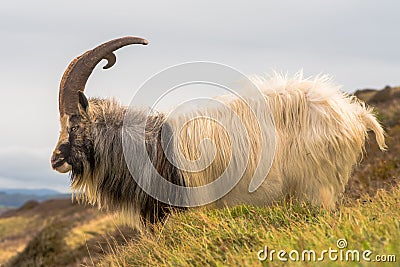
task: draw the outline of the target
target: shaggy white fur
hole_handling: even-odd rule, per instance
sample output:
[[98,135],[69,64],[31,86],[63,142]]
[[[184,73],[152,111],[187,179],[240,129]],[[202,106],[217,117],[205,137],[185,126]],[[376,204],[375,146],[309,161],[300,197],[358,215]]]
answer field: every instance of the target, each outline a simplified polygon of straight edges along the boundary
[[[243,162],[248,161],[242,179],[230,193],[215,203],[216,206],[243,204],[265,205],[286,197],[293,197],[300,201],[308,201],[331,209],[344,191],[353,167],[361,157],[368,130],[372,130],[381,149],[385,149],[384,132],[370,109],[360,100],[339,91],[339,87],[333,84],[328,76],[319,76],[314,79],[304,79],[300,72],[293,79],[277,74],[269,78],[254,76],[250,78],[262,92],[264,99],[255,99],[250,96],[246,101],[251,102],[250,106],[237,97],[230,95],[216,97],[228,110],[213,104],[169,116],[167,122],[173,127],[175,148],[178,166],[190,171],[183,170],[182,174],[187,185],[192,186],[200,186],[214,181],[225,171],[230,163],[234,166],[243,166]],[[248,186],[258,165],[265,162],[259,162],[261,153],[261,129],[270,129],[269,136],[276,134],[276,151],[272,141],[267,148],[270,154],[275,152],[271,170],[261,186],[255,192],[249,193]],[[249,143],[249,154],[242,153],[233,155],[232,148],[234,142],[241,144]],[[272,113],[273,121],[263,105],[258,105],[256,101],[265,101]],[[232,167],[229,171],[232,179],[243,172]],[[265,113],[264,120],[258,121],[253,113]],[[230,126],[231,131],[226,130],[226,125]],[[240,120],[232,120],[236,115]],[[201,143],[205,139],[213,141]],[[243,126],[247,131],[240,130]]]

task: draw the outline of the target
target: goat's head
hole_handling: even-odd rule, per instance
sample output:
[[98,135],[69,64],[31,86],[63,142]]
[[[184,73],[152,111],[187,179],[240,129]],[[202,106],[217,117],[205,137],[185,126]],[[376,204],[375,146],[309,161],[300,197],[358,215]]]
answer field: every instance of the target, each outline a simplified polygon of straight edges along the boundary
[[84,94],[85,85],[90,75],[97,64],[104,58],[109,62],[102,69],[107,69],[113,66],[116,62],[116,58],[113,52],[121,47],[132,44],[148,44],[147,40],[136,37],[125,37],[112,40],[86,52],[72,61],[64,73],[60,84],[59,99],[59,107],[61,130],[57,144],[51,158],[51,166],[57,171],[63,173],[71,171],[78,173],[82,173],[86,164],[90,163],[93,157],[93,145],[89,137],[89,130],[87,126],[91,121],[89,113],[89,103]]

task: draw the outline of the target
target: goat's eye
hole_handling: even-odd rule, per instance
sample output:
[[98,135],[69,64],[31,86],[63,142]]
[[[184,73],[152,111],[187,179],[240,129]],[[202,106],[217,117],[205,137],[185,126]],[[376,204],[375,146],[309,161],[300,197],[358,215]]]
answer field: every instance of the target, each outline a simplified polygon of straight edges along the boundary
[[78,126],[73,126],[71,129],[72,132],[76,132],[78,130]]

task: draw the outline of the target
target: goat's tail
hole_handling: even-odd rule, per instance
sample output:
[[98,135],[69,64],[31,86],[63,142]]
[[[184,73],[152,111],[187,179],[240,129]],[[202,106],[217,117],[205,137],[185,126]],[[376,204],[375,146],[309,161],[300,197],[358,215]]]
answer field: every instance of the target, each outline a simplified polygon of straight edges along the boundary
[[374,132],[376,140],[381,150],[386,150],[387,148],[386,144],[385,143],[385,133],[382,127],[378,121],[377,120],[374,114],[372,109],[367,109],[362,115],[362,119],[364,123],[368,130],[372,130]]

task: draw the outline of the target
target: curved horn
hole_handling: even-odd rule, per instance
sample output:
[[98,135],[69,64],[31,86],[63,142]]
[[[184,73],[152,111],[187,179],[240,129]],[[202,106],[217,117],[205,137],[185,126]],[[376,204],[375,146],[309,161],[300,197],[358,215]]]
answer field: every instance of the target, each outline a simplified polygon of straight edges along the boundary
[[126,45],[137,44],[147,45],[148,41],[142,38],[129,36],[112,40],[100,45],[93,49],[86,52],[72,61],[67,68],[64,73],[60,83],[59,100],[59,110],[61,117],[65,114],[70,115],[77,114],[78,111],[79,91],[83,92],[87,81],[93,70],[102,59],[106,59],[108,62],[102,69],[107,69],[113,66],[116,61],[116,57],[113,52]]

